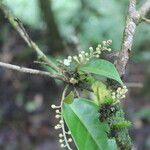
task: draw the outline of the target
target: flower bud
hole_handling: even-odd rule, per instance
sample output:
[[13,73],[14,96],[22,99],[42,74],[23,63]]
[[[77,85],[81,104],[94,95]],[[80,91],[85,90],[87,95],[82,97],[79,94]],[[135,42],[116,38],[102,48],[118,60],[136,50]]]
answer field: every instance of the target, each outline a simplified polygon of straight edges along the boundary
[[61,117],[60,115],[56,115],[55,118],[57,118],[57,119]]
[[69,137],[68,142],[72,142],[72,139],[70,138]]
[[52,109],[55,109],[56,107],[53,103],[51,106]]
[[60,139],[59,138],[59,143],[61,143],[65,140]]
[[62,148],[66,146],[63,144],[60,145]]
[[93,47],[89,47],[90,52],[93,52]]
[[56,113],[60,113],[60,112],[57,108]]
[[60,138],[63,137],[63,134],[60,133],[59,136]]

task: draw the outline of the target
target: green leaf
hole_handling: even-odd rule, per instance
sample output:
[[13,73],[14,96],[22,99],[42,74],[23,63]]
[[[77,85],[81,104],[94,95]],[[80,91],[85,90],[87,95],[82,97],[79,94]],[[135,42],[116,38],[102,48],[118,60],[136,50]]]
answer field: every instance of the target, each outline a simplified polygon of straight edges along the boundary
[[100,122],[98,118],[99,116],[98,111],[99,107],[93,102],[85,99],[75,99],[73,103],[71,104],[65,104],[64,102],[63,109],[63,115],[65,120],[68,127],[71,132],[73,138],[78,149],[79,150],[117,150],[117,148],[116,143],[114,139],[108,139],[106,132],[110,131],[109,130],[109,126],[105,123]]
[[88,73],[92,73],[97,75],[101,75],[106,77],[117,81],[122,85],[123,85],[123,82],[121,80],[118,72],[114,65],[108,61],[101,59],[94,59],[96,60],[92,60],[87,63],[84,65],[80,67],[80,70],[85,72]]
[[70,104],[73,102],[74,98],[74,93],[72,91],[65,97],[64,102]]
[[112,97],[111,99],[111,95],[110,91],[109,91],[104,83],[100,82],[96,81],[98,82],[93,83],[92,88],[94,93],[96,97],[96,102],[100,105],[106,103],[112,103],[113,101]]

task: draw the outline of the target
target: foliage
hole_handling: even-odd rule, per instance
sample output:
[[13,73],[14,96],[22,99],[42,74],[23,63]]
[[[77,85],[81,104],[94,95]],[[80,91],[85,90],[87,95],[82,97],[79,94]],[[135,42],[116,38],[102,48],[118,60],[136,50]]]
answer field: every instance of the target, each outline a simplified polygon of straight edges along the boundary
[[[53,6],[53,10],[55,14],[57,22],[59,26],[61,32],[66,41],[70,41],[73,37],[77,35],[81,42],[81,46],[84,50],[86,48],[90,45],[95,45],[101,41],[105,40],[109,38],[113,40],[113,50],[119,50],[120,48],[123,30],[125,22],[125,17],[128,1],[124,0],[119,1],[115,0],[104,0],[106,1],[98,0],[92,0],[94,1],[88,0],[75,0],[77,1],[71,0],[56,0],[52,2]],[[40,16],[40,11],[38,3],[38,0],[29,0],[31,1],[23,0],[3,0],[13,11],[16,16],[22,20],[25,24],[29,25],[34,28],[39,29],[45,29],[45,24]],[[145,24],[141,25],[143,26],[139,26],[135,38],[135,49],[140,50],[139,48],[144,41],[148,41],[150,37],[149,26]],[[140,0],[139,6],[141,2]]]
[[[78,55],[73,56],[69,56],[63,60],[58,60],[57,64],[54,63],[45,56],[39,48],[37,52],[40,57],[42,53],[42,58],[39,59],[43,64],[47,63],[56,74],[63,80],[68,84],[64,89],[62,96],[61,102],[59,106],[52,105],[52,109],[56,109],[56,118],[59,119],[59,123],[55,127],[56,130],[61,128],[61,132],[59,135],[59,141],[61,144],[61,148],[65,147],[70,150],[71,148],[69,143],[72,142],[72,138],[69,137],[71,133],[77,147],[80,150],[89,149],[101,150],[106,149],[115,149],[123,150],[121,149],[131,150],[131,140],[128,133],[128,128],[131,123],[125,120],[123,111],[119,104],[121,99],[125,98],[125,94],[127,91],[126,85],[125,87],[114,65],[106,60],[99,59],[103,51],[109,52],[112,50],[109,47],[112,41],[108,40],[109,41],[103,41],[103,43],[98,45],[95,50],[92,46],[86,51],[82,51],[78,53]],[[106,24],[109,26],[105,26],[105,19],[107,15],[112,18],[113,18],[113,15],[102,9],[99,9],[102,11],[96,11],[96,14],[102,18],[102,24],[95,23],[104,27],[103,32],[110,31],[105,33],[101,33],[104,37],[111,36],[112,32],[110,28],[112,29],[108,22]],[[96,102],[93,102],[91,97],[87,100],[80,98],[80,94],[77,88],[80,88],[83,84],[87,87],[93,90],[91,94],[95,94],[96,98]],[[80,27],[79,38],[84,30],[85,28],[87,32],[84,36],[90,39],[87,40],[89,43],[93,43],[97,40],[92,37],[91,40],[90,38],[88,29],[84,23],[81,23]],[[112,87],[107,81],[107,79],[118,81],[114,83],[119,87],[116,88]],[[106,79],[106,81],[101,82],[94,76],[96,75],[99,77],[104,76]],[[29,43],[36,51],[38,47],[37,48],[36,44],[29,40]],[[66,132],[65,121],[69,129],[70,130]],[[98,20],[90,16],[92,19],[91,23]],[[97,33],[98,35],[100,30],[93,30],[98,32],[94,34],[95,38]],[[115,19],[112,20],[113,24],[116,25]],[[119,37],[116,31],[115,39]],[[115,3],[115,1],[111,1],[109,4]],[[108,8],[112,8],[112,6],[108,4]],[[90,79],[87,86],[86,81]],[[79,18],[78,22],[79,24],[81,18]],[[84,7],[85,12],[88,11]],[[92,8],[92,10],[96,10],[96,8]],[[120,21],[120,17],[116,19]],[[75,24],[75,28],[76,28],[78,24]],[[74,97],[78,97],[78,99],[74,99]],[[12,18],[11,21],[15,21]],[[82,141],[83,138],[86,141]],[[32,106],[30,109],[33,110]],[[116,13],[116,10],[113,11]],[[119,27],[116,29],[119,30]],[[67,95],[68,90],[69,94]],[[88,5],[85,7],[89,7]],[[83,42],[85,45],[87,44]]]
[[[59,60],[60,66],[63,70],[68,82],[72,85],[73,89],[68,89],[68,84],[63,92],[60,106],[52,105],[52,108],[56,109],[56,118],[60,118],[59,123],[55,127],[55,129],[62,129],[62,133],[60,133],[60,139],[61,147],[67,147],[68,150],[72,150],[69,144],[72,140],[68,137],[68,132],[70,133],[73,138],[77,148],[80,150],[85,150],[83,149],[92,150],[90,149],[101,150],[105,149],[108,150],[112,149],[117,150],[117,149],[121,150],[123,149],[130,150],[131,148],[131,140],[128,134],[128,128],[131,123],[125,120],[123,111],[119,104],[121,99],[125,98],[125,94],[128,90],[123,84],[118,73],[113,64],[105,60],[98,59],[102,52],[109,50],[110,40],[106,41],[103,41],[103,44],[99,44],[95,50],[91,47],[89,48],[90,52],[81,51],[78,55],[72,56],[68,56],[67,59]],[[91,98],[88,100],[80,97],[80,95],[76,88],[82,84],[89,79],[91,79],[87,86],[91,87],[93,93],[96,97],[94,102]],[[107,78],[112,79],[119,82],[117,83],[121,86],[116,89],[112,88],[107,82],[101,82],[95,78],[92,74],[96,74],[99,76],[103,75],[107,80]],[[69,131],[65,131],[64,126],[64,121],[68,125]],[[72,91],[66,96],[67,90]],[[73,97],[79,97],[76,99]]]
[[65,103],[63,107],[64,113],[64,117],[67,124],[70,130],[78,149],[79,150],[89,150],[93,149],[96,150],[104,150],[102,149],[109,150],[109,149],[116,150],[117,148],[114,139],[108,139],[106,133],[109,132],[109,128],[107,124],[108,123],[101,122],[99,121],[98,116],[99,116],[98,111],[99,107],[93,102],[88,100],[79,98],[80,99],[75,99],[73,103],[70,105],[66,104]]
[[104,76],[108,78],[113,79],[117,81],[121,84],[123,84],[117,71],[114,65],[111,63],[107,61],[102,59],[97,59],[99,60],[93,60],[84,65],[80,68],[80,70],[85,72],[87,73],[91,73]]

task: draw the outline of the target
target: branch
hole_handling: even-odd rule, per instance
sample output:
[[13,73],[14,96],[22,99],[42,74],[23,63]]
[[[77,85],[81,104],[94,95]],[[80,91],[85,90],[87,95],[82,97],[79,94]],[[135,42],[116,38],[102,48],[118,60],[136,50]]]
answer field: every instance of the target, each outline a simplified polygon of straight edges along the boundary
[[129,53],[131,49],[133,41],[133,36],[135,32],[136,26],[136,24],[134,20],[133,14],[136,14],[136,1],[134,0],[130,0],[129,6],[128,17],[127,15],[126,25],[124,31],[123,40],[121,50],[118,56],[117,63],[116,61],[116,66],[120,75],[123,76],[125,74],[125,70],[129,57]]
[[50,74],[49,72],[37,70],[36,69],[32,69],[24,67],[19,66],[6,63],[0,62],[0,66],[3,67],[14,70],[21,72],[32,74],[46,76],[57,79],[65,81],[64,80],[64,78],[62,76],[58,75]]
[[14,18],[10,13],[9,11],[8,13],[6,6],[5,6],[2,4],[0,4],[0,9],[4,12],[5,16],[8,20],[10,23],[16,30],[28,45],[31,48],[36,51],[37,55],[38,55],[39,59],[43,60],[43,61],[48,63],[55,71],[60,72],[60,69],[51,61],[47,58],[47,57],[40,49],[31,39],[23,26],[23,25],[19,19],[18,18]]
[[146,15],[150,10],[150,0],[147,0],[141,7],[138,12],[140,13],[138,14],[142,17],[146,16]]
[[125,83],[125,85],[129,88],[143,88],[144,84],[143,86],[143,83],[139,83],[135,82],[131,83],[133,82],[129,83]]
[[150,9],[150,0],[147,0],[139,10],[140,11],[136,11],[136,0],[129,0],[129,6],[128,15],[126,21],[126,25],[124,30],[123,39],[121,50],[118,55],[118,58],[116,62],[115,63],[119,73],[122,78],[125,73],[126,66],[129,59],[129,54],[131,50],[133,43],[133,39],[137,25],[140,23],[141,17],[143,17],[147,14]]
[[38,0],[38,1],[40,8],[42,16],[42,19],[45,21],[48,35],[47,37],[47,41],[48,41],[50,48],[54,51],[50,51],[51,54],[55,55],[59,53],[64,51],[65,50],[65,46],[59,30],[58,25],[55,18],[54,13],[52,9],[52,1],[50,0]]
[[144,17],[142,18],[141,19],[141,20],[149,24],[150,24],[150,19],[148,19]]

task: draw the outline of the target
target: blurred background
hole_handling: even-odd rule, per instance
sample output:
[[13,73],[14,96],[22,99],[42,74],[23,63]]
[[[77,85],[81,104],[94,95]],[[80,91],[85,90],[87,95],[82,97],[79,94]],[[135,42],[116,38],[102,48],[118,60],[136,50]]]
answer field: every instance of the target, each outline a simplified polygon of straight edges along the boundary
[[[12,12],[12,13],[22,21],[30,36],[51,59],[62,58],[67,55],[73,55],[81,50],[87,50],[89,46],[95,46],[104,40],[113,39],[112,49],[116,51],[120,50],[123,32],[125,24],[125,19],[128,9],[128,0],[45,0],[3,0],[3,2]],[[55,114],[50,107],[52,103],[56,104],[59,103],[63,86],[63,83],[48,78],[20,73],[0,67],[0,150],[59,150],[58,134],[53,128],[57,121],[54,117]],[[122,103],[127,117],[133,124],[130,133],[136,150],[150,150],[150,66],[150,24],[142,23],[137,27],[134,39],[133,47],[126,72],[125,81],[129,89],[127,99]],[[32,62],[36,59],[36,55],[33,50],[29,48],[12,27],[5,19],[3,13],[0,11],[0,61],[27,67],[39,69],[43,70],[48,68],[41,67],[37,64]],[[137,8],[141,6],[146,0],[138,1]]]

